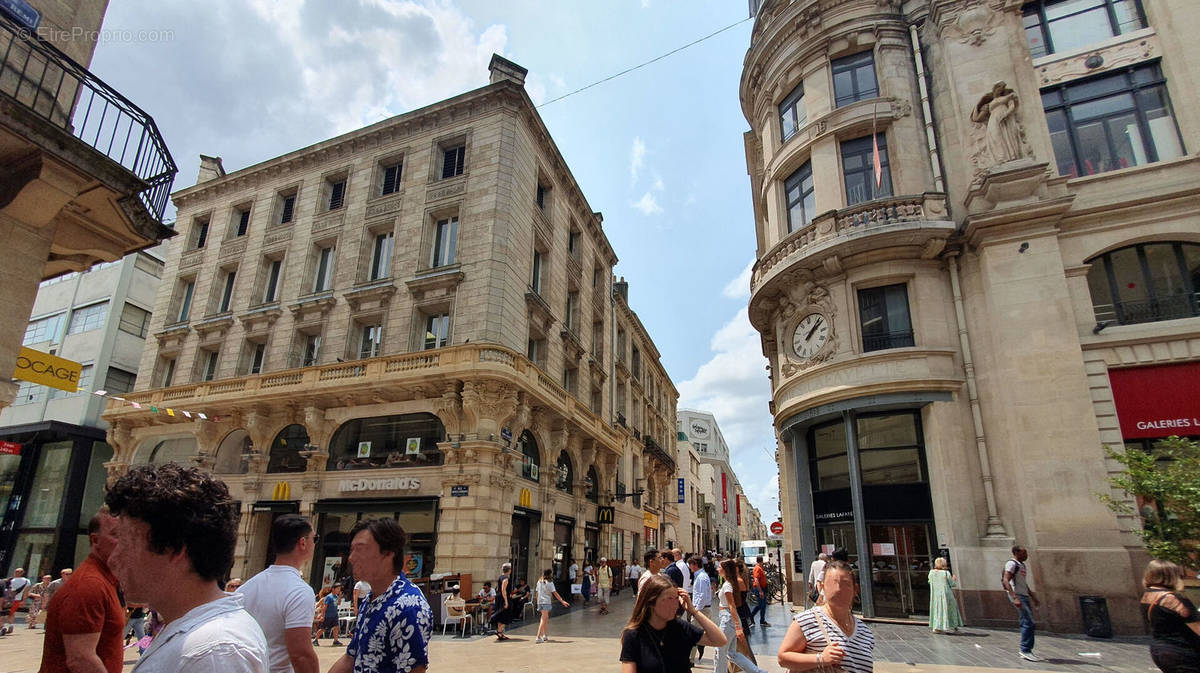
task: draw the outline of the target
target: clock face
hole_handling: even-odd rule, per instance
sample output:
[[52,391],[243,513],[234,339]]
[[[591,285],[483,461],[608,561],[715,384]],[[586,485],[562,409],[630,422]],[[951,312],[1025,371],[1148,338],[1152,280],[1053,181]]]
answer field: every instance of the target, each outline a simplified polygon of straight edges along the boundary
[[826,344],[830,335],[828,318],[820,313],[810,313],[804,317],[797,326],[793,338],[793,349],[798,356],[804,359],[809,359],[818,353]]

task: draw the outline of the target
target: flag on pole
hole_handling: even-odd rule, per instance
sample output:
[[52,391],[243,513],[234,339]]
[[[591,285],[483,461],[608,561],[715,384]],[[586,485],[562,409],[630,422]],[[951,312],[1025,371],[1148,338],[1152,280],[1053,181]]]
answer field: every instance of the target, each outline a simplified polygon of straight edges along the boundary
[[877,129],[877,102],[873,107],[872,133],[873,155],[873,168],[876,185],[875,192],[878,197],[878,192],[881,188],[882,176],[882,169],[876,129]]

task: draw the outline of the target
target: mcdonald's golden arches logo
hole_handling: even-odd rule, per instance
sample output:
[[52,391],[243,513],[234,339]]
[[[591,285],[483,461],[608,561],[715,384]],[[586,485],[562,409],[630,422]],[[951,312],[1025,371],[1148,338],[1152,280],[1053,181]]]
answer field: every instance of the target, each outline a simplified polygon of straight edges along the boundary
[[532,506],[531,498],[531,494],[530,490],[526,488],[522,488],[519,494],[519,506],[529,508]]
[[281,501],[291,500],[290,493],[290,482],[281,481],[274,484],[272,495],[272,500]]

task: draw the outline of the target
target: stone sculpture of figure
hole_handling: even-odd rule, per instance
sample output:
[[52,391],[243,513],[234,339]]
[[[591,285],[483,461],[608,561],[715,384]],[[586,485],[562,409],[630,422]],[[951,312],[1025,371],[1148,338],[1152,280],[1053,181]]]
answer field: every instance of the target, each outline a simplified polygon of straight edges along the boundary
[[971,120],[977,123],[986,125],[985,135],[986,147],[992,159],[992,165],[1000,164],[1022,158],[1021,132],[1016,114],[1019,101],[1016,93],[1008,87],[1003,80],[994,84],[990,93],[983,96],[972,111]]

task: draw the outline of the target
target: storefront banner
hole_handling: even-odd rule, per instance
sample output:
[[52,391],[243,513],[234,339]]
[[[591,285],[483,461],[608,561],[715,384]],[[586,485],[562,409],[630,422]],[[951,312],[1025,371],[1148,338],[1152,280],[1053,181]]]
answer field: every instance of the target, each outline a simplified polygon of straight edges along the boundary
[[657,530],[659,525],[659,520],[657,515],[649,512],[644,512],[644,527]]
[[685,478],[677,478],[677,502],[681,504],[685,503]]
[[727,478],[726,474],[722,471],[721,478],[722,502],[722,510],[724,514],[728,514],[728,504],[726,482]]
[[22,346],[18,355],[16,368],[11,377],[72,393],[78,390],[78,381],[82,368],[81,364]]
[[735,501],[736,511],[736,521],[737,525],[741,526],[740,504],[742,497],[740,494]]
[[16,456],[21,454],[22,444],[13,442],[4,441],[0,441],[0,455],[12,455]]
[[1123,437],[1127,439],[1161,438],[1173,435],[1185,436],[1200,434],[1200,362],[1110,370],[1109,374],[1115,404]]

